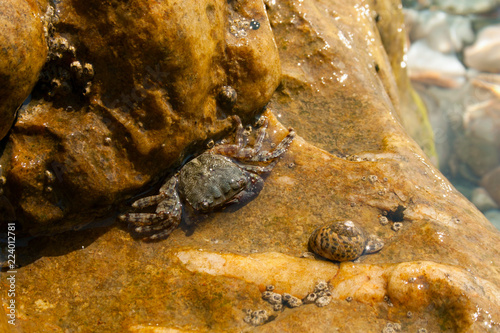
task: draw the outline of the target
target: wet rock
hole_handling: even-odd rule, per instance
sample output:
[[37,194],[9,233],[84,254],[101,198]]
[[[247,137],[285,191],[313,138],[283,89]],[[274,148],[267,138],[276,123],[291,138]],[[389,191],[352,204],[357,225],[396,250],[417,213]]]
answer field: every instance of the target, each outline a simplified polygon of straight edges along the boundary
[[[500,301],[499,248],[483,244],[499,244],[500,235],[490,222],[439,173],[415,142],[409,138],[400,122],[399,92],[388,55],[400,53],[385,51],[379,36],[391,36],[390,30],[378,35],[375,13],[356,2],[317,2],[267,1],[269,17],[275,33],[284,75],[281,85],[271,99],[271,107],[265,114],[269,119],[269,136],[263,144],[267,148],[281,141],[289,132],[280,122],[293,126],[299,135],[266,179],[263,189],[253,200],[203,215],[189,216],[165,241],[148,243],[134,240],[124,225],[86,230],[27,240],[28,246],[19,249],[18,289],[23,291],[15,300],[24,306],[19,309],[20,330],[32,332],[60,329],[73,330],[84,327],[90,331],[144,331],[173,329],[187,331],[239,331],[255,329],[244,320],[249,314],[243,310],[266,311],[267,321],[256,320],[258,331],[381,331],[391,323],[401,324],[402,331],[439,330],[485,332],[498,329]],[[357,262],[338,264],[318,259],[299,257],[306,251],[309,237],[316,228],[334,219],[355,219],[368,233],[377,235],[386,244],[380,252],[360,257]],[[275,293],[306,297],[320,281],[329,282],[331,303],[321,308],[312,303],[276,311],[261,296],[269,284]],[[99,64],[89,59],[96,70],[92,91],[99,92]],[[57,177],[43,173],[44,181],[57,182]],[[243,24],[232,31],[240,36],[247,25]],[[379,22],[392,18],[381,11]],[[397,223],[402,227],[397,233],[390,228]],[[390,223],[380,224],[380,216],[385,216]],[[107,18],[115,18],[110,8]],[[86,117],[96,117],[92,111]]]
[[[389,1],[375,2],[374,11],[376,24],[379,33],[381,37],[381,41],[387,53],[399,95],[397,99],[391,98],[392,102],[400,106],[395,108],[399,116],[401,122],[409,136],[416,141],[433,163],[438,164],[438,159],[434,139],[433,130],[428,118],[428,113],[425,105],[420,97],[415,91],[410,83],[407,67],[407,56],[408,38],[404,18],[401,14],[401,7],[395,5]],[[379,72],[381,79],[387,78],[384,74]],[[384,84],[388,88],[392,84]]]
[[[235,127],[229,115],[236,113],[246,122],[262,109],[279,83],[280,68],[278,54],[263,3],[257,2],[230,4],[219,1],[206,1],[180,6],[174,1],[145,6],[137,4],[105,4],[82,1],[56,2],[53,11],[59,15],[49,34],[51,56],[43,77],[33,92],[33,99],[21,112],[0,160],[6,180],[4,193],[25,233],[34,235],[58,232],[82,226],[96,218],[112,216],[116,211],[114,204],[139,193],[148,184],[153,184],[192,154],[202,151],[210,138],[219,139]],[[259,22],[258,29],[244,26],[245,35],[233,36],[227,21]],[[230,85],[237,93],[236,104],[219,103],[218,96],[222,87]],[[86,67],[92,68],[92,73],[85,78]],[[53,175],[50,180],[45,177],[46,172]]]
[[489,26],[481,30],[478,34],[474,44],[464,50],[464,61],[467,66],[481,71],[492,72],[500,72],[500,25],[495,25]]
[[13,124],[17,109],[28,96],[36,82],[40,71],[45,61],[47,50],[43,22],[40,18],[43,12],[38,7],[36,1],[32,0],[25,1],[13,0],[5,0],[0,9],[0,44],[2,48],[0,59],[0,100],[0,140],[4,137]]

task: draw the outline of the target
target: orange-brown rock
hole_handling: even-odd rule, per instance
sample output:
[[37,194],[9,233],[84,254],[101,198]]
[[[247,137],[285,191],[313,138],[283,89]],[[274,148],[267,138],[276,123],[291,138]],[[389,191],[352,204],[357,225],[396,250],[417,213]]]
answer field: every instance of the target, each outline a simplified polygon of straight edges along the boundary
[[14,122],[16,110],[28,96],[36,83],[40,71],[45,61],[47,50],[44,32],[44,26],[41,17],[43,12],[38,6],[36,1],[32,0],[21,1],[17,0],[4,0],[0,9],[0,44],[2,48],[0,60],[0,140],[6,135]]
[[[142,186],[155,181],[190,155],[203,149],[209,139],[219,137],[234,128],[229,115],[235,113],[248,120],[262,109],[279,83],[280,71],[278,55],[263,3],[257,2],[228,4],[222,0],[187,3],[173,1],[150,3],[135,1],[124,3],[109,3],[81,1],[58,2],[54,11],[59,15],[50,38],[52,63],[43,70],[50,87],[34,91],[31,103],[21,112],[0,160],[6,180],[4,192],[8,201],[2,204],[4,212],[13,210],[25,233],[38,234],[59,232],[83,225],[98,217],[108,217],[115,212],[114,204],[139,192]],[[94,73],[90,88],[83,95],[75,84],[73,69],[90,63]],[[231,85],[239,95],[234,109],[222,108],[217,101],[218,90],[225,85]],[[252,20],[259,22],[259,29],[250,29],[248,23]],[[233,26],[239,22],[239,34],[235,36]],[[70,88],[44,92],[65,85]],[[4,214],[4,221],[11,219]],[[71,74],[71,80],[64,79]]]

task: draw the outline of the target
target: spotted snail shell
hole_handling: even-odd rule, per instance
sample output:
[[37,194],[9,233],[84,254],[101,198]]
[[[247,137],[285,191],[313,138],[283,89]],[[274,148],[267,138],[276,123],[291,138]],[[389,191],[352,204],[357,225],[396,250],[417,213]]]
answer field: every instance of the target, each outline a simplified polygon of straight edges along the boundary
[[336,261],[348,261],[358,259],[363,253],[373,253],[379,251],[384,245],[382,241],[375,236],[367,236],[363,230],[352,221],[339,221],[332,224],[321,227],[314,231],[309,240],[309,247],[317,254],[328,259]]

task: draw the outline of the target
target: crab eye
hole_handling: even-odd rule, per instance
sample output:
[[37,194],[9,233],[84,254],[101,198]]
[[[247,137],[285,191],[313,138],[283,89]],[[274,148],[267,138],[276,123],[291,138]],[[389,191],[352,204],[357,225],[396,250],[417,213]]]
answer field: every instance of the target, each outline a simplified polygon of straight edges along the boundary
[[239,189],[240,187],[240,186],[236,180],[235,179],[231,179],[231,181],[229,183],[232,189],[235,190]]
[[209,207],[209,203],[207,201],[203,201],[202,203],[201,201],[201,208],[204,209],[208,209]]

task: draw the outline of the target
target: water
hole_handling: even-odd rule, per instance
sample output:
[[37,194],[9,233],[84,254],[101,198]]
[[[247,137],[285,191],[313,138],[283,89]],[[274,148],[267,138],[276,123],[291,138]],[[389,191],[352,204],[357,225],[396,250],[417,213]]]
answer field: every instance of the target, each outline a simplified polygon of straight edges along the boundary
[[425,102],[433,130],[440,170],[454,185],[460,191],[479,208],[496,227],[500,230],[500,117],[500,37],[500,7],[486,1],[478,2],[474,1],[449,3],[445,1],[404,1],[406,24],[411,45],[409,49],[408,68],[413,86]]

